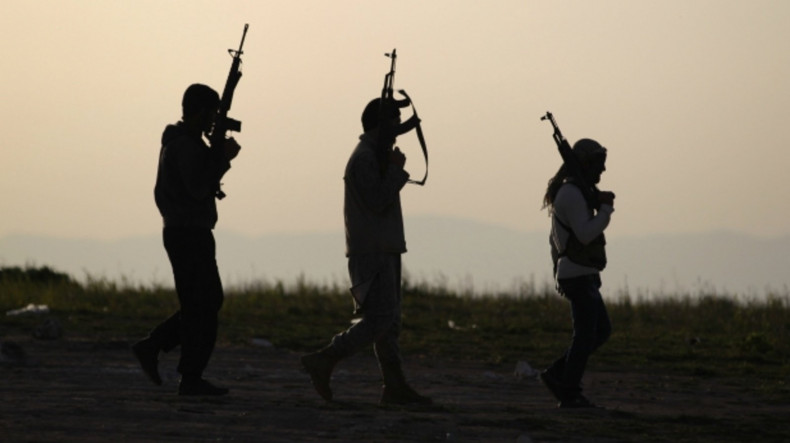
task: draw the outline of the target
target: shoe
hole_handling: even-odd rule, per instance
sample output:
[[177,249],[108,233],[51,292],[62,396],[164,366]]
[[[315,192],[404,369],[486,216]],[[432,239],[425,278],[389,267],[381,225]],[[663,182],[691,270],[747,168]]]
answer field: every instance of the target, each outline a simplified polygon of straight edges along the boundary
[[393,361],[378,361],[384,382],[382,394],[380,401],[380,405],[431,405],[433,402],[431,398],[419,394],[410,387],[407,381],[400,361],[397,360]]
[[552,374],[547,370],[545,370],[539,374],[540,380],[559,401],[563,401],[567,396],[567,388]]
[[380,405],[432,405],[433,403],[432,398],[419,394],[407,385],[403,385],[396,387],[390,387],[385,384],[380,401]]
[[597,408],[602,409],[601,407],[596,405],[588,400],[587,398],[580,394],[579,394],[571,398],[564,400],[559,403],[559,408],[564,408],[568,409],[577,408]]
[[134,343],[131,348],[135,356],[139,362],[144,373],[155,385],[162,385],[162,380],[158,372],[158,363],[159,347],[154,344],[149,337]]
[[331,358],[325,355],[323,351],[313,353],[302,356],[300,360],[304,369],[310,376],[312,385],[320,396],[326,401],[331,402],[333,398],[333,394],[329,384],[332,372],[337,360]]
[[178,389],[178,395],[183,396],[220,396],[228,394],[229,389],[215,386],[204,379],[200,378],[195,379],[182,377]]

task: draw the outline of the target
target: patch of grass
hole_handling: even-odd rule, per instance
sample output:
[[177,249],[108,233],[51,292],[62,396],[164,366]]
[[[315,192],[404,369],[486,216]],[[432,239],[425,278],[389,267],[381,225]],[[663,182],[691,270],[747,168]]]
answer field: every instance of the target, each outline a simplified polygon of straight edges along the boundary
[[[593,369],[659,369],[701,377],[759,374],[764,390],[788,397],[785,381],[790,373],[790,297],[777,295],[762,301],[739,301],[734,297],[699,296],[632,301],[627,296],[607,302],[614,329],[612,337],[589,362]],[[494,365],[511,365],[522,359],[537,367],[545,366],[562,352],[572,337],[569,303],[549,289],[523,291],[518,295],[504,293],[479,296],[459,295],[446,288],[404,281],[402,349],[405,354],[484,361]],[[173,289],[89,279],[86,283],[78,283],[65,275],[41,280],[32,277],[51,274],[39,269],[0,274],[0,313],[32,303],[49,305],[51,315],[61,320],[67,335],[106,340],[135,340],[179,308]],[[328,343],[332,336],[349,326],[354,308],[346,287],[313,284],[301,279],[292,284],[262,282],[228,289],[220,318],[220,342],[246,344],[253,338],[265,338],[278,347],[300,351],[313,350]],[[29,333],[41,319],[37,316],[3,316],[0,333]]]

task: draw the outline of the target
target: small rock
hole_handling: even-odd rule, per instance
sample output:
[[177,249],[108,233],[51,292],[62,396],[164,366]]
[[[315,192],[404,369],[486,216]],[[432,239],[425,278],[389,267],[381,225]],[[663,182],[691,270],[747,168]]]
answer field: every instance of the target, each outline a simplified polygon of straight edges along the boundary
[[33,337],[38,339],[47,340],[53,340],[61,338],[63,334],[63,329],[61,324],[56,318],[50,318],[46,320],[35,329],[33,333]]
[[539,375],[539,371],[533,368],[525,361],[519,361],[516,366],[514,371],[514,375],[517,379],[530,378],[535,378]]
[[517,439],[516,442],[517,443],[531,443],[534,441],[526,434],[520,434]]
[[15,343],[11,342],[2,342],[0,345],[0,364],[17,365],[21,365],[25,364],[27,357],[26,353],[22,347]]

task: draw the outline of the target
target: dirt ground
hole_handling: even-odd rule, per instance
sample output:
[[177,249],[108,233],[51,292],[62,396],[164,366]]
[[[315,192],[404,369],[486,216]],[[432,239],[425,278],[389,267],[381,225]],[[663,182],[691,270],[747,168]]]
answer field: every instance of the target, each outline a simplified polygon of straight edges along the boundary
[[762,441],[790,441],[790,404],[744,387],[738,380],[710,379],[664,374],[589,371],[585,379],[587,395],[607,409],[581,411],[559,410],[547,391],[535,378],[517,379],[512,368],[494,367],[483,363],[438,360],[427,356],[408,356],[406,371],[415,389],[434,398],[436,406],[412,408],[378,407],[380,383],[373,355],[362,354],[339,364],[332,382],[337,402],[327,403],[319,398],[299,365],[299,354],[266,346],[218,347],[205,377],[231,389],[230,395],[220,398],[183,398],[177,396],[176,352],[163,356],[160,366],[165,385],[156,387],[143,376],[125,341],[102,343],[73,339],[42,341],[24,337],[3,337],[21,346],[28,356],[24,363],[0,365],[2,401],[0,405],[0,442],[213,441],[264,442],[371,441],[535,442],[546,441],[740,441],[750,434]]

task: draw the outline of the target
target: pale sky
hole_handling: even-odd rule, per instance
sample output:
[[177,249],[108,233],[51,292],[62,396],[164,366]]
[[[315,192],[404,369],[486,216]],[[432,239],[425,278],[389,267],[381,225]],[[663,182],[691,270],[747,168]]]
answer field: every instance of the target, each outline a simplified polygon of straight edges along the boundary
[[[224,181],[228,197],[219,203],[219,228],[245,234],[342,230],[342,177],[345,163],[361,132],[360,115],[365,103],[379,94],[390,62],[383,54],[396,47],[399,55],[395,86],[409,91],[421,116],[431,158],[430,175],[425,188],[409,185],[402,194],[405,216],[440,215],[465,218],[526,231],[548,230],[548,218],[540,207],[547,180],[560,164],[549,124],[538,119],[550,109],[568,139],[595,138],[609,149],[609,163],[600,187],[618,194],[608,236],[731,230],[761,236],[790,235],[790,186],[785,182],[790,161],[790,134],[786,122],[790,105],[790,2],[782,1],[448,1],[106,1],[4,1],[0,21],[3,62],[0,70],[3,146],[0,235],[31,234],[73,238],[113,239],[156,233],[162,226],[152,198],[161,131],[180,118],[180,98],[189,83],[206,83],[221,91],[231,62],[227,49],[237,47],[244,23],[249,23],[241,80],[230,115],[244,122],[237,139],[243,148]],[[413,132],[398,140],[413,176],[422,177],[422,158]]]

